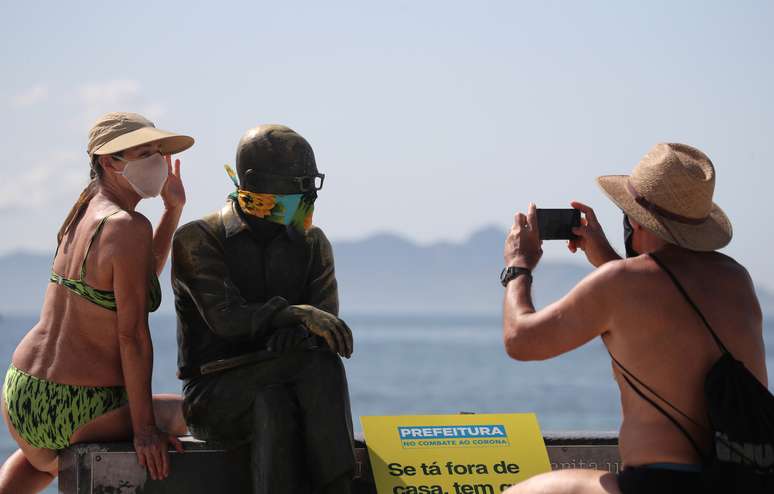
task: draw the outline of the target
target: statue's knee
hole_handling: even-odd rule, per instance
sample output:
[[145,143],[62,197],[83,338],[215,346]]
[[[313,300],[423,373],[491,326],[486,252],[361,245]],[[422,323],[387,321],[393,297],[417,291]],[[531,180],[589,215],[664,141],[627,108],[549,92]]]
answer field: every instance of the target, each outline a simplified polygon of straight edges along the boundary
[[296,413],[298,406],[290,391],[285,386],[277,385],[262,389],[257,392],[254,404],[254,412],[264,421],[282,421]]
[[344,374],[344,368],[340,357],[336,354],[326,349],[321,350],[315,350],[307,353],[310,361],[310,367],[314,373],[328,376],[339,376]]

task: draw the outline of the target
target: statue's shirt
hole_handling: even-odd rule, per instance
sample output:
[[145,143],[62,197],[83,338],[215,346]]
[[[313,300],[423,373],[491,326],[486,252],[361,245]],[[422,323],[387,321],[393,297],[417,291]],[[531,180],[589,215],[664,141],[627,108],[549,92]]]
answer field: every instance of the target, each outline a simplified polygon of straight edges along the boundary
[[268,338],[275,329],[271,322],[275,313],[288,305],[307,304],[338,315],[338,298],[331,244],[318,227],[311,227],[302,238],[291,239],[283,229],[271,235],[259,235],[249,228],[230,200],[221,210],[179,228],[174,236],[172,256],[172,282],[178,319],[178,366],[182,375],[204,363],[264,349]]

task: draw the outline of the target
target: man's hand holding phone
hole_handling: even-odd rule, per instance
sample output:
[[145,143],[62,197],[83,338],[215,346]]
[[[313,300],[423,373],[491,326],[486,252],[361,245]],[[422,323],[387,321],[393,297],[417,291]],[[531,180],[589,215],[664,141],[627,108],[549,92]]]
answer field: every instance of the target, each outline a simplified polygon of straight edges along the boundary
[[574,254],[579,248],[585,253],[588,260],[593,266],[598,267],[609,261],[621,259],[612,247],[606,237],[602,227],[598,221],[592,208],[580,202],[574,201],[570,205],[584,214],[580,221],[580,226],[574,227],[572,231],[576,238],[568,240],[568,249]]
[[532,271],[537,265],[543,252],[541,246],[542,244],[537,217],[537,209],[534,203],[530,203],[527,215],[517,211],[514,217],[514,223],[509,233],[505,243],[504,254],[504,259],[506,267],[521,267],[526,268]]
[[568,249],[575,254],[579,248],[585,253],[590,263],[597,268],[608,261],[622,259],[611,246],[592,208],[574,200],[569,209],[537,209],[534,203],[530,203],[527,215],[520,212],[516,213],[513,225],[506,241],[504,254],[506,266],[524,267],[533,270],[542,255],[542,240],[568,239]]

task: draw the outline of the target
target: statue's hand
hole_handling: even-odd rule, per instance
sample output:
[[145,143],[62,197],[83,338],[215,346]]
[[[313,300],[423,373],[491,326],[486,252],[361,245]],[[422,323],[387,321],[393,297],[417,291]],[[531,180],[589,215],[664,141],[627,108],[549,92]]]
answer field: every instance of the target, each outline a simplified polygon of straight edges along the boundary
[[276,326],[285,326],[287,322],[299,323],[311,333],[324,339],[331,350],[348,359],[353,351],[353,343],[352,332],[345,322],[334,315],[310,305],[293,305],[284,309],[275,317],[274,322]]
[[[304,327],[297,325],[278,328],[270,338],[267,343],[267,350],[279,353],[284,353],[298,347],[310,339],[310,333]],[[308,344],[302,348],[309,348]]]

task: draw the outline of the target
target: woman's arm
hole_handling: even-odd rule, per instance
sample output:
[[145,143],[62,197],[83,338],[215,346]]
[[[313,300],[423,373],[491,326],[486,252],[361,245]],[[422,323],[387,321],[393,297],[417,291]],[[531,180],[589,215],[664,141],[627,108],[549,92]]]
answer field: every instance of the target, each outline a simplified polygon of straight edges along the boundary
[[139,213],[133,212],[119,215],[109,223],[110,230],[106,232],[112,255],[113,283],[117,307],[117,332],[124,383],[128,396],[134,445],[140,463],[148,468],[151,478],[158,479],[167,477],[169,469],[167,449],[170,438],[158,430],[154,417],[151,390],[151,380],[153,360],[153,350],[148,326],[147,307],[149,285],[147,272],[152,268],[152,229],[149,221]]
[[165,209],[153,235],[153,254],[154,270],[157,276],[161,274],[167,259],[169,255],[172,242],[172,238],[180,219],[182,212],[182,208],[176,209]]
[[170,252],[173,236],[178,225],[186,199],[185,191],[180,174],[180,160],[176,160],[172,168],[171,156],[166,156],[169,174],[161,194],[165,208],[158,225],[153,236],[153,251],[154,267],[156,275],[160,275]]

